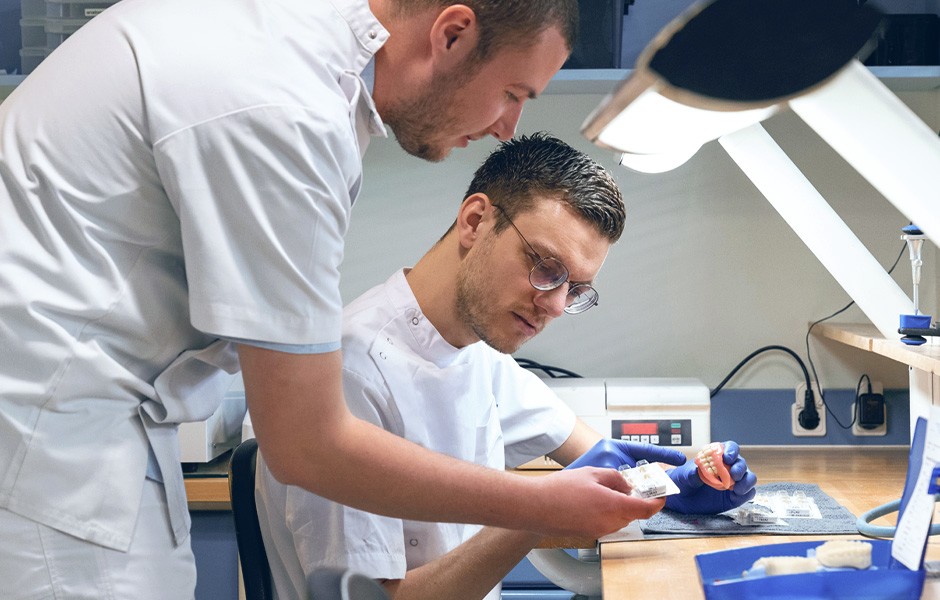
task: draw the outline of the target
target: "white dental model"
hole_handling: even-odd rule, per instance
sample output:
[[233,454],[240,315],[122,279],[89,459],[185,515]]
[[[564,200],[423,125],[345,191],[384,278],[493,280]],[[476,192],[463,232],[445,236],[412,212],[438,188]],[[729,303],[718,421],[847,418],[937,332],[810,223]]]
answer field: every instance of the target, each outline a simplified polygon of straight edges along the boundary
[[768,576],[816,572],[819,562],[814,558],[795,556],[771,556],[761,558],[756,561],[748,573],[754,575],[762,571]]
[[847,540],[832,540],[824,543],[809,552],[816,556],[772,556],[760,558],[753,563],[752,567],[743,574],[744,578],[780,575],[784,575],[816,572],[817,570],[854,568],[855,569],[869,569],[872,564],[872,546],[870,542]]
[[868,569],[872,563],[872,546],[869,542],[845,540],[831,540],[816,548],[816,558],[820,564],[826,567],[839,568],[851,567],[857,569]]

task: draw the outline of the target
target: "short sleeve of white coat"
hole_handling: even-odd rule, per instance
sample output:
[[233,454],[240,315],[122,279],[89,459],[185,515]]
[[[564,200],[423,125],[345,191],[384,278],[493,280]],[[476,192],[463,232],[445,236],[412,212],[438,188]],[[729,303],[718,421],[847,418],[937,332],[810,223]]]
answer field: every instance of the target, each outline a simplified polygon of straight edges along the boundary
[[330,110],[328,101],[316,115],[305,107],[276,105],[256,107],[221,116],[168,135],[154,144],[160,176],[180,219],[192,323],[197,329],[220,336],[289,344],[321,344],[340,340],[342,302],[337,284],[349,214],[361,181],[361,162],[347,110]]
[[506,467],[514,467],[555,450],[565,442],[574,430],[576,419],[575,413],[534,374],[518,366],[511,357],[505,356],[501,362],[494,383],[505,448]]

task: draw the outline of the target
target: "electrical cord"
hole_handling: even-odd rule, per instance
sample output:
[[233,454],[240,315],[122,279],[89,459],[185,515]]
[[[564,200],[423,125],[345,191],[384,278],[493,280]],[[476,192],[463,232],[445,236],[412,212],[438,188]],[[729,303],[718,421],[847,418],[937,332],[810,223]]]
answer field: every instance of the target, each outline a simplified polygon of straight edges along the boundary
[[[896,535],[897,526],[877,526],[870,523],[876,519],[898,511],[901,503],[901,499],[897,499],[867,511],[858,517],[856,522],[856,526],[860,534],[870,537],[879,538],[892,538]],[[940,535],[940,523],[930,525],[928,536]]]
[[542,371],[551,378],[583,378],[580,374],[574,372],[563,368],[540,363],[534,360],[520,357],[514,359],[521,367],[532,370]]
[[811,390],[809,374],[805,365],[801,358],[792,350],[784,346],[778,345],[769,345],[756,350],[740,361],[718,385],[710,391],[710,397],[714,397],[727,383],[745,364],[758,355],[766,351],[775,350],[783,351],[791,355],[797,362],[803,372],[808,390]]
[[710,397],[714,397],[737,372],[750,360],[763,352],[774,350],[786,352],[796,360],[803,373],[806,387],[804,397],[804,404],[798,415],[798,423],[806,429],[814,429],[818,426],[820,421],[814,398],[809,373],[803,361],[793,350],[781,345],[770,345],[755,350],[736,365],[731,371],[715,388],[710,391]]
[[[868,381],[867,385],[868,393],[872,393],[872,385],[870,377],[866,374],[863,373],[858,380],[855,390],[855,398],[853,404],[853,415],[852,420],[846,428],[851,427],[855,424],[859,417],[861,388],[862,381],[866,380]],[[838,425],[842,426],[841,423]]]
[[[833,318],[844,312],[850,308],[855,304],[854,299],[845,306],[833,313],[810,324],[805,337],[805,342],[807,358],[814,378],[820,391],[822,403],[828,413],[840,428],[847,429],[851,428],[855,421],[855,417],[853,414],[853,421],[846,426],[842,424],[829,407],[825,400],[825,393],[822,385],[820,381],[812,358],[809,340],[812,329],[818,324]],[[887,270],[887,274],[891,274],[897,266],[905,252],[907,243],[903,243],[899,253],[891,267]],[[859,394],[856,389],[856,401]]]

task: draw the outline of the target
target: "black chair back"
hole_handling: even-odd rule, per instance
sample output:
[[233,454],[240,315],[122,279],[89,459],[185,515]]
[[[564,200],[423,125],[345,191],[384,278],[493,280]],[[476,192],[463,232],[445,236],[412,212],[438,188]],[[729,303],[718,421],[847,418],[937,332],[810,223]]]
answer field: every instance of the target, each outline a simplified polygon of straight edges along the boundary
[[340,568],[320,568],[310,573],[307,579],[308,591],[312,600],[388,600],[388,597],[381,585],[374,580],[364,575]]
[[238,445],[233,451],[229,465],[229,480],[232,510],[234,519],[238,551],[245,591],[246,600],[273,600],[273,591],[270,570],[261,534],[257,513],[254,493],[257,444],[256,439],[249,439]]

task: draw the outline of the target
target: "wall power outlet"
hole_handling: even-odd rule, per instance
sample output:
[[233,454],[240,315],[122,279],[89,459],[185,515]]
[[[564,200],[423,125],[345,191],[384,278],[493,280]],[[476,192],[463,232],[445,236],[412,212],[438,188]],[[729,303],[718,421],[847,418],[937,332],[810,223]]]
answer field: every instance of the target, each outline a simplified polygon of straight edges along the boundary
[[819,423],[817,427],[813,429],[806,429],[799,424],[799,413],[803,410],[805,393],[806,387],[805,382],[799,384],[796,389],[795,397],[795,401],[791,408],[791,420],[792,434],[795,436],[812,436],[821,437],[826,435],[826,412],[821,393],[816,383],[811,384],[814,395],[814,400],[819,418]]

